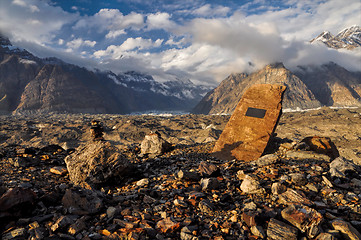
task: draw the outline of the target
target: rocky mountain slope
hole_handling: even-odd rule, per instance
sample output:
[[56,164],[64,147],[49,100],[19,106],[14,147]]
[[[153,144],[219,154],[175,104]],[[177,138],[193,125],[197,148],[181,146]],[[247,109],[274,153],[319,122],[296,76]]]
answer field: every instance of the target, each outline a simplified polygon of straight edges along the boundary
[[282,63],[268,65],[262,69],[249,75],[244,73],[236,74],[232,74],[220,83],[218,87],[207,94],[193,110],[194,113],[209,114],[228,114],[232,113],[239,101],[244,91],[253,84],[261,84],[266,83],[275,84],[279,84],[287,86],[283,102],[283,109],[308,109],[323,106],[361,106],[361,74],[350,72],[334,63],[330,63],[319,67],[299,67],[298,71],[292,72],[285,68]]
[[329,31],[325,31],[309,42],[313,43],[317,43],[320,42],[331,48],[338,49],[342,48],[349,49],[353,49],[361,46],[361,28],[358,26],[352,26],[352,27],[344,29],[335,36],[330,33]]
[[58,59],[53,58],[41,59],[22,49],[14,47],[7,38],[0,37],[0,114],[14,113],[18,114],[29,113],[65,112],[74,113],[126,113],[153,110],[190,110],[210,88],[195,85],[190,81],[170,81],[162,83],[155,81],[152,76],[134,72],[129,72],[121,74],[116,74],[111,72],[93,71],[66,63]]

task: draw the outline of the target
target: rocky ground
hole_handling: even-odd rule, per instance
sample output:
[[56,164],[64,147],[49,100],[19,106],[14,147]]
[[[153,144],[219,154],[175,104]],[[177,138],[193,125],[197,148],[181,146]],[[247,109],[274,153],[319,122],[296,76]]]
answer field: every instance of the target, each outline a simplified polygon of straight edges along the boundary
[[[0,116],[0,224],[3,239],[180,239],[184,240],[211,239],[360,239],[361,219],[361,109],[322,109],[313,111],[283,114],[274,136],[264,156],[254,162],[222,161],[209,154],[230,116],[185,115],[165,117],[154,116],[85,115]],[[336,147],[340,156],[334,155],[335,151],[323,151],[302,140],[311,136],[329,137]],[[102,124],[105,140],[92,141],[91,120],[99,120]]]

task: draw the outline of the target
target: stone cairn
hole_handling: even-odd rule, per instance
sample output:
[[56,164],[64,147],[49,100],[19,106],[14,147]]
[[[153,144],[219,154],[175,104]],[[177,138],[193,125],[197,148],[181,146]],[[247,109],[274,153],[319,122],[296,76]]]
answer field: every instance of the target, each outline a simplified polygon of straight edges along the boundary
[[103,133],[104,129],[103,129],[102,125],[99,120],[92,120],[91,123],[91,134],[93,141],[102,141],[104,140]]

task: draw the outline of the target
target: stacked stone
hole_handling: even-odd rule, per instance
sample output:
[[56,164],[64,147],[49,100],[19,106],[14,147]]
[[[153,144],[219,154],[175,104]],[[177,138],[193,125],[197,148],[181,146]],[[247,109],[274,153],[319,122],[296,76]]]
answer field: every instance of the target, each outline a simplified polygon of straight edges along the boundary
[[104,130],[102,126],[102,125],[99,120],[92,120],[91,123],[91,135],[93,139],[93,141],[100,141],[104,140],[103,136],[103,132]]

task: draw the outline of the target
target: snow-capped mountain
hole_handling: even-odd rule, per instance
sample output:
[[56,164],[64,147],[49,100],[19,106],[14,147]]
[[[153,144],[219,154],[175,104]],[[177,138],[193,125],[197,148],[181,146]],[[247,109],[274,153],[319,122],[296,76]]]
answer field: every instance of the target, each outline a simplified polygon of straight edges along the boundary
[[8,39],[0,37],[0,113],[70,112],[111,113],[125,113],[155,110],[162,111],[167,110],[190,110],[210,89],[206,87],[194,85],[191,81],[172,81],[161,83],[154,80],[152,76],[136,72],[129,72],[118,74],[112,72],[94,71],[67,63],[57,58],[38,58],[27,51],[13,46]]
[[331,48],[338,49],[342,48],[349,49],[353,49],[361,46],[361,28],[358,26],[353,26],[348,28],[347,28],[338,33],[336,36],[332,35],[329,31],[325,31],[315,38],[310,41],[311,43],[315,43],[320,42],[326,45]]

